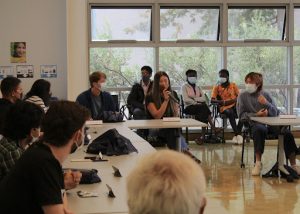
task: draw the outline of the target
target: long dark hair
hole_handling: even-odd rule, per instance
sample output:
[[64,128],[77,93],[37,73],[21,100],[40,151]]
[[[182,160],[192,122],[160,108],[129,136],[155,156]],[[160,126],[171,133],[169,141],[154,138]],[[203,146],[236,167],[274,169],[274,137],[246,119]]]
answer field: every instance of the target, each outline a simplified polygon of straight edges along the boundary
[[[153,86],[152,88],[151,95],[153,99],[154,103],[156,107],[156,108],[160,108],[162,103],[161,96],[162,98],[162,91],[161,93],[159,82],[160,82],[160,78],[163,76],[167,77],[169,84],[169,86],[167,90],[171,92],[172,93],[171,85],[170,83],[170,79],[167,73],[163,71],[158,71],[160,72],[156,72],[154,76]],[[169,103],[174,116],[178,115],[177,114],[175,111],[174,105],[176,105],[176,104],[171,98],[169,102]]]
[[50,82],[43,79],[37,79],[33,84],[29,92],[26,94],[25,99],[26,99],[32,96],[36,96],[40,97],[43,101],[45,105],[45,106],[49,106],[50,96],[51,98],[50,89],[51,86]]

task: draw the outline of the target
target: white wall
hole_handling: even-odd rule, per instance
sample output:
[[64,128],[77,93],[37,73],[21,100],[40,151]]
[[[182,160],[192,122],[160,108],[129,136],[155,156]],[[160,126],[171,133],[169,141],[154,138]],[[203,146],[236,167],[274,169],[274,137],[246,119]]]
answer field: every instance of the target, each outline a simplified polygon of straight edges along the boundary
[[53,95],[63,99],[67,99],[67,47],[66,24],[66,0],[0,0],[0,65],[2,66],[13,65],[15,70],[17,63],[11,64],[10,61],[10,42],[16,42],[23,41],[27,42],[27,61],[26,65],[34,65],[34,79],[22,79],[24,91],[25,94],[28,91],[35,80],[40,78],[40,65],[47,64],[53,64],[57,65],[58,75],[57,79],[46,79],[51,82]]
[[78,95],[89,87],[88,84],[88,41],[87,37],[88,33],[87,28],[87,0],[67,0],[67,36],[68,44],[67,42],[68,58],[68,100],[75,100]]

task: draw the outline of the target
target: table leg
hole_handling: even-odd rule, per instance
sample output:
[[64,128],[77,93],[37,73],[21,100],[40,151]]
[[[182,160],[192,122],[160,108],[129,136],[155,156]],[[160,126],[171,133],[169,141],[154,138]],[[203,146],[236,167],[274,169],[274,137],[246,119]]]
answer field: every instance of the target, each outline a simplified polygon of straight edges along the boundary
[[[284,137],[283,135],[279,135],[278,138],[278,170],[279,170],[288,175],[289,175],[289,172],[285,169],[284,164],[285,153],[284,152]],[[279,171],[278,173],[280,173]]]
[[181,140],[180,136],[176,138],[176,150],[180,152],[181,152]]

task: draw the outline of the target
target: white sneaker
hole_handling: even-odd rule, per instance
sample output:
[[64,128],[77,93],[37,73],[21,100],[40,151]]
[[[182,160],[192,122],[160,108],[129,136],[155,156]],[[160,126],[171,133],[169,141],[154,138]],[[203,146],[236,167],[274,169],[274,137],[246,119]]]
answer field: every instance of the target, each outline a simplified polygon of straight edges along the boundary
[[252,176],[260,176],[262,168],[262,166],[261,162],[257,163],[256,163],[252,170]]
[[237,136],[235,136],[232,138],[232,142],[235,144],[238,144],[238,141]]
[[300,167],[296,165],[291,166],[292,169],[296,171],[299,176],[300,174]]
[[243,144],[243,137],[240,135],[238,135],[236,136],[237,140],[237,144],[241,144],[239,145]]

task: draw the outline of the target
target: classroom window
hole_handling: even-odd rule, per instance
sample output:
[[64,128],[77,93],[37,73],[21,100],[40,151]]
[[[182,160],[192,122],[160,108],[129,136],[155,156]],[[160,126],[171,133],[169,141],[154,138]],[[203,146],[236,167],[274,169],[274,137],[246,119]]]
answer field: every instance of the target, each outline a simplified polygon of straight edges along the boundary
[[244,84],[244,78],[248,72],[261,72],[264,76],[264,85],[279,84],[287,84],[287,47],[229,47],[228,50],[228,68],[230,72],[231,80],[239,84]]
[[159,58],[160,64],[159,66],[160,70],[166,71],[169,74],[172,86],[177,86],[181,87],[186,81],[185,71],[189,69],[195,69],[198,73],[198,84],[203,85],[213,85],[217,82],[218,72],[221,67],[221,48],[195,47],[164,47],[159,49]]
[[94,41],[122,40],[151,41],[151,7],[98,7],[96,6],[91,8],[91,40]]
[[229,7],[228,14],[228,40],[237,40],[258,39],[285,40],[286,18],[286,12],[285,7],[278,7],[270,8],[262,7],[264,8],[250,7]]
[[294,36],[295,40],[300,40],[300,7],[296,7],[295,9],[294,7]]
[[90,72],[99,71],[99,70],[105,72],[107,76],[107,87],[131,87],[135,81],[139,81],[141,77],[140,68],[144,65],[148,65],[154,68],[154,52],[153,48],[90,48]]
[[201,39],[206,40],[212,40],[214,41],[219,40],[219,7],[212,8],[182,7],[161,7],[160,12],[160,29],[161,41],[173,41],[186,39],[197,40]]

